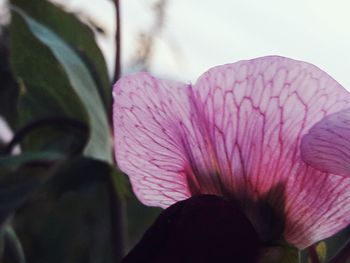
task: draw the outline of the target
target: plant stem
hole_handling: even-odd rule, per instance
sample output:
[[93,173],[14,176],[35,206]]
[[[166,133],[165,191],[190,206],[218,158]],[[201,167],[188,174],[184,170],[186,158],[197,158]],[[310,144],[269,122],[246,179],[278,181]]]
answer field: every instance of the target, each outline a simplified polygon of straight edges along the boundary
[[114,0],[115,7],[116,11],[116,27],[115,42],[116,48],[115,61],[115,65],[114,78],[113,82],[115,83],[120,77],[121,73],[121,44],[120,42],[121,38],[120,13],[120,5],[119,0]]
[[5,235],[4,233],[5,241],[5,258],[7,257],[12,260],[14,260],[10,262],[17,263],[25,263],[26,261],[23,249],[21,244],[15,232],[12,227],[8,226],[7,226],[5,230]]
[[[125,204],[122,196],[118,192],[113,176],[117,176],[113,173],[110,174],[110,180],[108,188],[110,196],[111,216],[112,239],[114,251],[114,258],[115,262],[119,262],[120,259],[124,256],[125,250],[125,239],[126,235],[125,230]],[[114,71],[113,84],[121,77],[121,29],[120,8],[120,4],[119,0],[114,0],[115,7],[116,13],[116,22],[115,45],[116,48],[115,53],[115,67]],[[116,162],[114,166],[117,166]]]
[[10,154],[15,146],[21,142],[26,136],[35,130],[48,126],[62,127],[63,126],[69,127],[83,132],[84,133],[88,133],[89,129],[87,125],[81,121],[70,118],[64,117],[53,117],[51,118],[47,118],[38,120],[31,122],[22,128],[17,131],[13,138],[8,144],[3,151],[2,154]]
[[117,176],[113,173],[111,173],[109,178],[108,187],[109,194],[110,200],[111,224],[112,236],[112,241],[113,247],[112,245],[113,252],[114,262],[119,262],[125,254],[125,220],[124,216],[125,212],[125,205],[123,200],[121,196],[117,192],[113,178],[113,176]]
[[319,257],[315,247],[313,244],[312,247],[311,245],[308,249],[308,252],[311,263],[320,263]]

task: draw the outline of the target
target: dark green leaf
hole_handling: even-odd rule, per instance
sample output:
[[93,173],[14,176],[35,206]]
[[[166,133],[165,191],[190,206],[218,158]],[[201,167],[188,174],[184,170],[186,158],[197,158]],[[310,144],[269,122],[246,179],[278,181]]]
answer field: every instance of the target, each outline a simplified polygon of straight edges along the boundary
[[10,155],[0,156],[0,179],[2,175],[1,173],[5,170],[8,171],[13,171],[19,168],[24,165],[28,164],[32,164],[34,163],[39,164],[41,163],[46,165],[50,163],[54,163],[63,159],[64,157],[62,154],[54,152],[40,152],[28,153],[29,152],[17,155]]
[[299,263],[300,261],[300,253],[298,249],[293,247],[287,247],[284,252],[284,255],[280,263]]
[[113,169],[108,163],[83,157],[76,157],[71,160],[67,161],[56,173],[54,177],[50,181],[47,186],[48,193],[58,196],[66,192],[75,191],[85,186],[101,183],[109,181],[111,175],[113,171]]
[[111,138],[106,113],[94,82],[87,68],[77,54],[57,35],[46,27],[40,24],[20,10],[14,7],[11,29],[12,37],[12,64],[17,76],[20,80],[21,91],[25,94],[23,101],[26,106],[21,112],[27,120],[34,117],[49,117],[44,115],[67,116],[80,119],[88,119],[90,130],[90,139],[84,151],[86,155],[111,162]]
[[31,253],[26,253],[28,262],[43,263],[59,263],[63,262],[86,263],[103,263],[120,262],[121,253],[116,254],[117,248],[112,237],[119,234],[113,226],[119,223],[117,218],[113,217],[111,210],[113,203],[110,190],[110,178],[113,168],[107,163],[83,157],[77,157],[69,160],[59,169],[51,179],[32,199],[27,205],[17,212],[14,221],[17,232],[23,242],[24,250]]
[[328,260],[334,256],[339,250],[341,248],[345,245],[344,244],[348,242],[350,235],[350,226],[347,227],[335,235],[327,239],[323,242],[326,248],[325,247],[326,253],[326,259]]
[[[61,117],[65,117],[82,121],[87,122],[88,118],[83,106],[79,98],[70,86],[69,80],[66,74],[53,55],[49,48],[35,38],[23,20],[18,15],[14,14],[11,21],[11,60],[13,71],[20,87],[21,92],[19,100],[19,126],[24,127],[33,121]],[[43,151],[52,150],[64,152],[66,149],[51,148],[53,140],[59,144],[76,140],[79,137],[65,130],[54,128],[50,130],[39,131],[28,138],[22,146],[22,150]]]
[[149,207],[144,205],[134,196],[129,196],[127,199],[127,203],[128,235],[129,239],[127,252],[135,246],[140,240],[145,233],[148,228],[152,225],[163,209],[155,207]]
[[288,245],[286,244],[282,246],[269,247],[265,248],[265,251],[261,254],[260,263],[299,263],[300,261],[300,253],[298,249]]
[[0,226],[7,219],[9,215],[15,211],[19,207],[30,197],[32,193],[45,183],[49,177],[50,177],[55,166],[61,158],[57,154],[43,153],[32,155],[27,153],[22,155],[1,157],[0,160]]
[[45,0],[37,0],[38,3],[34,4],[30,1],[26,0],[11,0],[11,3],[20,8],[37,21],[50,29],[65,41],[73,48],[77,51],[80,56],[84,61],[92,74],[100,95],[108,112],[110,111],[111,97],[111,91],[107,68],[104,58],[95,40],[95,37],[91,29],[86,25],[79,21],[79,19],[73,14],[65,12],[60,8]]
[[26,261],[25,257],[21,243],[14,230],[11,225],[7,225],[4,230],[4,252],[3,257],[1,262],[6,263],[25,263]]

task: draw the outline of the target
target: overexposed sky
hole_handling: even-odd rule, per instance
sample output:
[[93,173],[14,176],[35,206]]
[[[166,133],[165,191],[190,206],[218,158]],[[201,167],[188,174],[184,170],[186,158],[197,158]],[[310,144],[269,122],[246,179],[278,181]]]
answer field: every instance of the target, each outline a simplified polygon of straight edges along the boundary
[[[165,27],[162,34],[157,39],[151,70],[153,74],[174,79],[194,82],[199,75],[212,66],[272,54],[285,56],[310,62],[325,70],[339,82],[350,90],[350,14],[350,0],[263,0],[223,0],[219,1],[209,0],[169,0]],[[122,44],[124,72],[130,70],[126,66],[135,52],[137,36],[141,31],[147,31],[153,20],[150,6],[156,0],[120,0],[122,15]],[[71,11],[77,10],[98,21],[107,31],[107,36],[99,37],[99,41],[110,67],[112,67],[114,55],[113,33],[115,29],[115,21],[112,0],[52,0],[50,1],[65,3]]]
[[[169,75],[181,80],[194,81],[199,75],[212,66],[260,56],[275,54],[311,62],[325,70],[342,84],[350,89],[350,16],[348,12],[350,8],[350,0],[336,0],[332,1],[320,0],[295,0],[291,1],[275,0],[228,0],[224,1],[202,0],[170,0],[167,22],[162,38],[159,42],[153,68],[154,74]],[[130,52],[129,48],[139,27],[144,27],[149,19],[145,10],[145,1],[135,0],[122,1],[122,7],[124,35],[124,50],[126,54]],[[175,60],[169,47],[173,41],[181,54]]]

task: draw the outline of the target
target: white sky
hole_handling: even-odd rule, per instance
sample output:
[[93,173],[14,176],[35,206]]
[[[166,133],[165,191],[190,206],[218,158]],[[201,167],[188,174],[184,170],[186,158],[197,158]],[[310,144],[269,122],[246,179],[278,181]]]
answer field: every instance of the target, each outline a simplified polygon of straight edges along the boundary
[[[156,50],[151,70],[153,74],[174,79],[194,82],[199,75],[212,66],[260,56],[275,54],[311,62],[326,71],[339,82],[350,90],[350,14],[350,0],[344,0],[220,0],[169,0],[168,14],[166,24],[163,33],[156,43]],[[155,0],[120,0],[122,9],[122,32],[123,66],[127,64],[135,50],[137,35],[141,30],[147,30],[152,21],[152,14],[150,10],[150,5]],[[89,16],[95,16],[101,25],[108,29],[108,36],[99,40],[110,67],[113,63],[114,53],[113,34],[115,26],[113,5],[111,0],[89,0],[87,5],[86,0],[51,0],[57,2],[63,2],[72,10],[79,10]]]
[[[159,41],[158,50],[155,57],[153,70],[155,74],[166,75],[186,81],[194,81],[199,75],[212,66],[260,56],[275,54],[285,56],[310,62],[325,70],[342,84],[350,89],[350,14],[350,1],[346,0],[295,0],[291,1],[277,0],[228,0],[224,1],[204,0],[171,0],[168,12],[168,18],[162,41]],[[145,12],[145,1],[135,0],[122,1],[122,7],[124,35],[124,52],[128,55],[132,46],[132,41],[139,28],[147,24],[149,12]],[[180,49],[181,55],[178,63],[174,63],[174,58],[168,46],[173,44]]]

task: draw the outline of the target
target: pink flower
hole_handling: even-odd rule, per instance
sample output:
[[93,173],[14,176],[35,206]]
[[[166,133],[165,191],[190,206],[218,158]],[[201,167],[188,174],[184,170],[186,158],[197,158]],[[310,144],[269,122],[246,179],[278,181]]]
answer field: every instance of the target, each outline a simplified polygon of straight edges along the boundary
[[301,144],[302,156],[306,162],[315,168],[328,173],[331,173],[350,177],[350,108],[328,115],[319,122],[312,128],[310,130],[308,134],[304,136]]
[[[275,227],[258,207],[266,207],[281,212],[283,223],[282,238],[299,248],[304,248],[339,231],[350,223],[350,178],[333,174],[333,169],[324,168],[332,165],[335,158],[327,158],[327,162],[322,165],[314,165],[319,157],[305,154],[309,150],[307,141],[300,147],[302,140],[311,141],[310,137],[318,127],[324,127],[323,122],[332,126],[331,120],[350,106],[350,94],[326,73],[311,64],[281,57],[271,56],[215,67],[203,74],[194,85],[158,79],[144,73],[127,76],[118,81],[114,88],[114,121],[116,158],[119,166],[130,178],[135,193],[145,205],[166,207],[178,201],[200,194],[213,194],[238,200],[258,232],[268,234]],[[349,142],[343,147],[339,140],[339,152],[349,153]],[[326,136],[327,141],[323,149],[327,153],[330,136]],[[338,167],[345,164],[334,164]],[[348,121],[344,126],[349,127]]]

